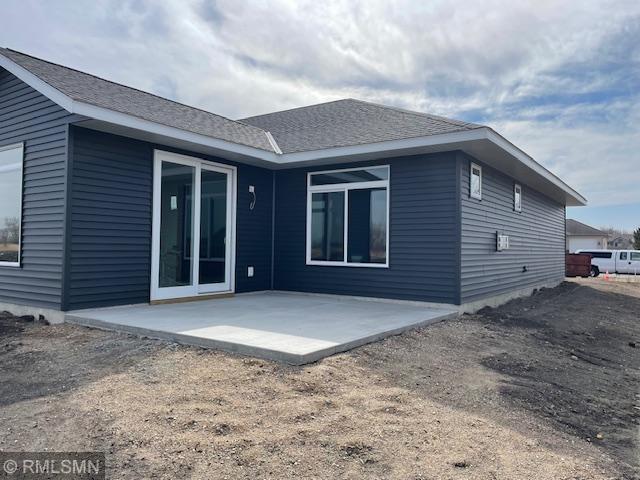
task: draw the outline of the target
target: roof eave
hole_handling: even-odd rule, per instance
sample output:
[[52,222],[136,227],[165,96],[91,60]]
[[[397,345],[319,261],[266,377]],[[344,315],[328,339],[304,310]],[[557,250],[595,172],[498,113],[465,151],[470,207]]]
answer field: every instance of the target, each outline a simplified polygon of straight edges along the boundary
[[[128,134],[123,131],[119,132],[130,137],[162,143],[162,139],[171,139],[186,143],[183,147],[179,144],[174,146],[185,148],[186,144],[199,145],[212,149],[212,154],[232,154],[234,159],[241,160],[245,158],[250,159],[255,159],[266,162],[274,162],[277,153],[237,143],[180,129],[90,104],[74,101],[73,106],[74,112],[90,119],[81,123],[86,127],[114,133],[119,129],[127,130]],[[134,132],[144,132],[146,135],[136,133]]]
[[294,166],[300,166],[388,158],[392,156],[411,155],[456,150],[461,150],[488,164],[533,187],[538,187],[544,193],[567,206],[583,206],[587,204],[586,198],[569,186],[523,151],[487,126],[472,129],[435,135],[341,147],[337,147],[308,151],[289,153],[276,156],[277,168],[288,168]]
[[[10,59],[0,54],[0,66],[70,113],[86,117],[94,121],[84,122],[85,126],[105,131],[110,131],[109,125],[113,125],[164,137],[175,139],[189,143],[202,145],[212,148],[214,153],[231,153],[237,158],[249,157],[269,162],[273,161],[276,153],[206,135],[196,133],[147,120],[138,117],[73,99],[44,81],[27,69]],[[267,132],[263,133],[271,145],[272,143]],[[130,135],[136,139],[138,135]],[[97,122],[103,122],[100,126]]]

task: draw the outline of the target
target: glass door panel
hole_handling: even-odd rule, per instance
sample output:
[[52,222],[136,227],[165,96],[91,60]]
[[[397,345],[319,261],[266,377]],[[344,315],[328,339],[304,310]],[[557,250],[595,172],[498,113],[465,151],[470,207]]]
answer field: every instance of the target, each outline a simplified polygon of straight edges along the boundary
[[222,165],[209,164],[196,158],[166,152],[156,151],[154,163],[154,179],[151,300],[161,300],[199,295],[233,290],[233,270],[234,218],[235,171]]
[[224,173],[202,169],[201,174],[200,240],[199,269],[199,285],[225,283],[227,278],[227,248],[226,244],[227,232],[227,189],[228,175]]
[[193,286],[193,263],[192,259],[193,245],[193,232],[195,167],[163,161],[161,165],[160,216],[159,288]]

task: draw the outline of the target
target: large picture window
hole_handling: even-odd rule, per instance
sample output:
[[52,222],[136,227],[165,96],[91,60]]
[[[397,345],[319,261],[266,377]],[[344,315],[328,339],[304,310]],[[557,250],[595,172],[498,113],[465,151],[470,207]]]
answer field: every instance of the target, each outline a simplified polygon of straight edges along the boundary
[[308,173],[307,230],[307,265],[326,265],[388,267],[389,166],[376,166],[361,168]]
[[20,266],[21,217],[22,197],[23,144],[0,147],[0,266]]

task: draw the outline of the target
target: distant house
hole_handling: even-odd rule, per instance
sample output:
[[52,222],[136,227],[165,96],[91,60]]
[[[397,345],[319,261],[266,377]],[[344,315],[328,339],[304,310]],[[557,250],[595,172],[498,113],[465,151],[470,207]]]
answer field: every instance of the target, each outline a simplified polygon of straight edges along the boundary
[[608,248],[608,234],[602,231],[580,222],[572,219],[566,219],[566,249],[570,252],[574,252],[581,249],[604,249]]
[[613,238],[608,242],[609,248],[622,250],[629,249],[633,249],[633,234],[623,234],[617,236]]

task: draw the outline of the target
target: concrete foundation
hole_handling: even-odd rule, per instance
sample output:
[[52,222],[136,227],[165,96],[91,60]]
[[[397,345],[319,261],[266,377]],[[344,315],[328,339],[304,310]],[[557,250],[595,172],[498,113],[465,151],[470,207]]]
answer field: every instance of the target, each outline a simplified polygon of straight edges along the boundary
[[17,316],[32,315],[37,320],[41,314],[48,321],[53,324],[62,323],[65,318],[65,312],[57,310],[43,308],[31,306],[8,303],[0,303],[0,311],[7,311]]
[[533,293],[533,291],[542,288],[553,288],[559,285],[565,279],[560,279],[554,281],[508,292],[503,294],[470,302],[460,305],[458,310],[460,314],[465,313],[474,313],[485,307],[497,307],[506,303],[511,300],[518,298],[529,296]]

